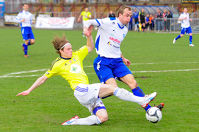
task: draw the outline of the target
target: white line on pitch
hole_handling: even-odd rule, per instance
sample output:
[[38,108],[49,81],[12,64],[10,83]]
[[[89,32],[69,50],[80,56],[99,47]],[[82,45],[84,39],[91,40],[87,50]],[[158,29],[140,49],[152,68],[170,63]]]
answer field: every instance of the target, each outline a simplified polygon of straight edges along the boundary
[[[18,75],[14,76],[13,75],[21,73],[30,73],[34,72],[43,71],[47,69],[41,69],[37,70],[25,71],[19,72],[11,73],[1,76],[0,77],[1,78],[18,78],[22,77],[20,78],[27,77],[42,76],[40,75],[33,75],[35,74],[31,75],[20,75],[22,76]],[[176,70],[161,70],[157,71],[159,70],[155,71],[133,71],[133,73],[154,73],[169,72],[182,72],[195,71],[199,71],[199,69],[178,69]],[[92,73],[86,73],[89,74],[96,74],[94,72]]]

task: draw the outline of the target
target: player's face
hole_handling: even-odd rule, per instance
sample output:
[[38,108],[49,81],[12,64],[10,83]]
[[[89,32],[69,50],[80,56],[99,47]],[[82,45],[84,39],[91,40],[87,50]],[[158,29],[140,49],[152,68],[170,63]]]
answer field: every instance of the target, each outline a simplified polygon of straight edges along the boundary
[[72,46],[70,45],[68,45],[64,47],[63,50],[60,50],[61,56],[65,58],[72,58]]
[[184,13],[187,13],[187,8],[184,8]]
[[85,8],[86,13],[88,10],[88,8]]
[[120,14],[118,18],[122,24],[126,25],[127,24],[128,24],[132,15],[132,11],[127,8],[125,9],[124,10],[123,14]]
[[27,11],[28,11],[29,7],[26,3],[23,7],[24,10]]

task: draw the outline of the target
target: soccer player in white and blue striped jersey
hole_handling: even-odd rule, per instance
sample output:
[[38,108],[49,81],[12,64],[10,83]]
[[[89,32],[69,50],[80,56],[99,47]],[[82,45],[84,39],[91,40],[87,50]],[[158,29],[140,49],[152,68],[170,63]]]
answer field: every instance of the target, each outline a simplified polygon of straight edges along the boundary
[[[95,60],[93,65],[96,73],[101,83],[111,84],[112,85],[117,86],[117,84],[115,78],[117,78],[128,85],[131,89],[134,95],[141,97],[144,97],[145,95],[141,88],[138,85],[132,74],[132,73],[128,68],[127,66],[130,66],[131,62],[128,59],[124,58],[120,49],[120,46],[123,40],[127,34],[128,30],[127,26],[126,26],[129,22],[132,15],[132,10],[130,7],[126,6],[121,6],[118,11],[117,17],[115,18],[94,19],[86,21],[84,29],[84,31],[88,31],[87,30],[91,25],[98,26],[98,31],[97,33],[95,46],[98,56]],[[144,108],[146,111],[152,106],[148,105]]]
[[19,24],[20,23],[21,28],[21,32],[24,42],[22,45],[23,47],[24,53],[24,57],[28,57],[28,46],[34,44],[35,42],[34,34],[33,34],[31,26],[33,22],[33,16],[29,11],[28,12],[29,8],[28,4],[24,4],[23,7],[23,11],[19,12],[19,13],[16,18],[16,20]]
[[177,43],[176,42],[176,40],[177,40],[182,37],[184,37],[182,36],[186,33],[189,34],[189,46],[193,47],[195,45],[193,44],[192,43],[192,30],[190,25],[190,21],[191,21],[193,20],[189,18],[189,13],[186,11],[188,11],[187,8],[186,9],[185,7],[183,12],[178,19],[179,22],[180,20],[181,26],[181,31],[180,35],[178,35],[175,39],[174,37],[173,44]]

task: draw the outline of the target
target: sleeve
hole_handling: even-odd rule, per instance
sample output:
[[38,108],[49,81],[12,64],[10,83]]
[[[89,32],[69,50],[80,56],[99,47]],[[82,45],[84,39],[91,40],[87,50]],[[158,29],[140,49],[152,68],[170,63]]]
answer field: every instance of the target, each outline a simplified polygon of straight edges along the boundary
[[100,28],[105,28],[105,24],[106,26],[108,22],[109,24],[110,18],[105,18],[103,19],[92,19],[85,22],[85,27],[88,27],[86,28],[90,27],[90,25],[96,26]]
[[184,15],[180,14],[179,19],[183,18],[183,16]]
[[80,15],[83,16],[84,14],[83,10]]
[[82,62],[88,54],[88,49],[86,45],[84,46],[77,51],[76,51],[78,55]]
[[21,13],[19,13],[16,17],[16,22],[19,23],[21,22]]
[[47,72],[46,70],[46,73],[43,75],[46,76],[48,78],[50,78],[58,74],[58,67],[56,65],[56,61],[54,62],[53,63],[50,69],[49,68]]
[[32,13],[30,16],[30,23],[32,26],[33,17]]
[[91,13],[89,12],[88,16],[91,17]]

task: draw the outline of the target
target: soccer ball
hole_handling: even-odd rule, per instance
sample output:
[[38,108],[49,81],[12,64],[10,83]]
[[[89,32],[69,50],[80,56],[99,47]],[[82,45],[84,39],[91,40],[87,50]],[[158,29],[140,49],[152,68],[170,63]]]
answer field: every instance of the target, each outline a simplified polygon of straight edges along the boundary
[[162,118],[162,113],[160,109],[156,107],[151,107],[151,108],[147,110],[146,115],[146,119],[151,122],[154,123],[155,123],[159,122]]

